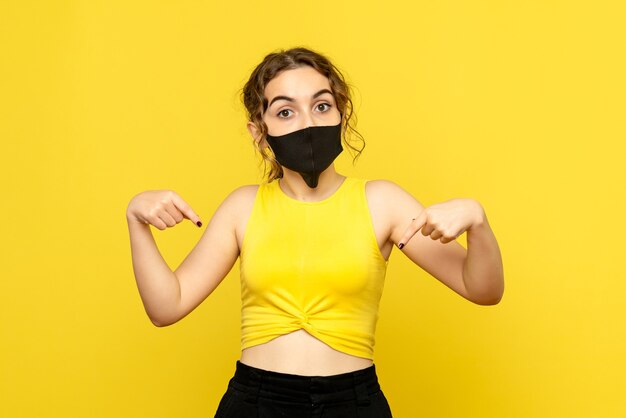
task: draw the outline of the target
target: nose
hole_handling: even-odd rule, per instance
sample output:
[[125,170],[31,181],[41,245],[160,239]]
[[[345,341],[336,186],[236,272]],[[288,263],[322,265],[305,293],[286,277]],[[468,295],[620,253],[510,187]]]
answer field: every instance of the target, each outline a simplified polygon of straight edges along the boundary
[[307,112],[304,114],[303,121],[304,125],[303,128],[314,126],[316,125],[316,123],[311,112]]

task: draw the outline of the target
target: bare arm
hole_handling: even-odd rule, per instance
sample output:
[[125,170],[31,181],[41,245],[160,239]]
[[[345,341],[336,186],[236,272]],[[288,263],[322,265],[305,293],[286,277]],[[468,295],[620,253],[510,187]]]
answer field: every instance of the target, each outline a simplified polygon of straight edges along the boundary
[[[389,220],[390,240],[397,245],[404,244],[402,250],[408,258],[465,299],[481,305],[491,305],[500,302],[504,289],[502,262],[496,239],[478,202],[462,199],[446,202],[426,208],[407,192],[394,183],[386,181],[376,181],[371,184],[374,208]],[[468,251],[455,240],[458,230],[466,230],[461,227],[453,231],[437,231],[433,224],[422,225],[420,218],[431,212],[431,221],[436,223],[436,212],[446,212],[439,218],[448,218],[452,222],[463,217],[469,204],[472,208],[472,226],[467,229],[468,239]]]
[[[235,233],[235,226],[242,213],[242,203],[250,199],[251,188],[241,188],[230,194],[216,211],[199,241],[182,263],[174,272],[168,266],[158,250],[149,226],[143,223],[138,213],[147,213],[150,206],[154,212],[155,202],[163,202],[163,208],[171,217],[167,226],[174,226],[185,217],[193,219],[195,214],[177,195],[172,197],[172,206],[161,196],[143,205],[135,205],[126,212],[130,236],[133,267],[137,284],[146,312],[153,323],[157,326],[166,326],[177,322],[188,314],[211,294],[231,269],[238,256],[239,251]],[[154,217],[151,223],[158,224]]]
[[180,285],[176,276],[170,269],[161,255],[154,240],[149,225],[127,218],[131,245],[132,263],[136,281],[144,307],[148,316],[155,325],[160,326],[168,318],[176,316],[177,307],[180,297]]
[[504,280],[503,265],[500,251],[496,238],[487,221],[486,215],[484,221],[471,227],[467,232],[467,238],[468,248],[463,270],[463,276],[466,287],[471,293],[476,300],[485,301],[484,304],[494,304],[499,303],[504,292]]

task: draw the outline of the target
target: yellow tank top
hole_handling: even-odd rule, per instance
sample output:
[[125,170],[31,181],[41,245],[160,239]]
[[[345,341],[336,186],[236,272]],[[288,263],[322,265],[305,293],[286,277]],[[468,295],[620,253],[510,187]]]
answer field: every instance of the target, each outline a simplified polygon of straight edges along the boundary
[[324,201],[304,202],[289,198],[280,188],[278,180],[259,186],[251,214],[247,225],[240,256],[242,315],[241,340],[243,349],[267,342],[277,337],[299,329],[303,329],[336,350],[356,356],[373,359],[374,337],[378,314],[379,303],[384,285],[387,263],[379,250],[365,194],[366,179],[346,178],[336,192]]

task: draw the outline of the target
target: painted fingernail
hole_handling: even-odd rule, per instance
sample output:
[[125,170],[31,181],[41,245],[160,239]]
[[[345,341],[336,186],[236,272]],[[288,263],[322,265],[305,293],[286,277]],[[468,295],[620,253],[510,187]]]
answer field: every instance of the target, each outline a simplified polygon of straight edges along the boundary
[[197,221],[197,223],[196,223],[198,227],[201,227],[202,226],[202,222],[201,221]]
[[398,246],[399,249],[402,249],[403,248],[405,244],[403,243],[399,243]]

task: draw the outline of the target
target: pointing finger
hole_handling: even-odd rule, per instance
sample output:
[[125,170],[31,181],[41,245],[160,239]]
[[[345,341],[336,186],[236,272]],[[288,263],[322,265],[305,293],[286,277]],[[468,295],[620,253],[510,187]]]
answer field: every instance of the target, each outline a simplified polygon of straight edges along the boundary
[[398,244],[398,248],[402,249],[415,234],[425,225],[427,218],[426,214],[423,209],[422,212],[415,218],[414,218],[409,226],[405,231],[403,236]]
[[201,227],[202,223],[199,216],[194,212],[190,205],[186,202],[177,194],[173,192],[172,197],[172,201],[177,208],[177,209],[181,211],[185,217],[189,219],[193,222],[199,227]]

